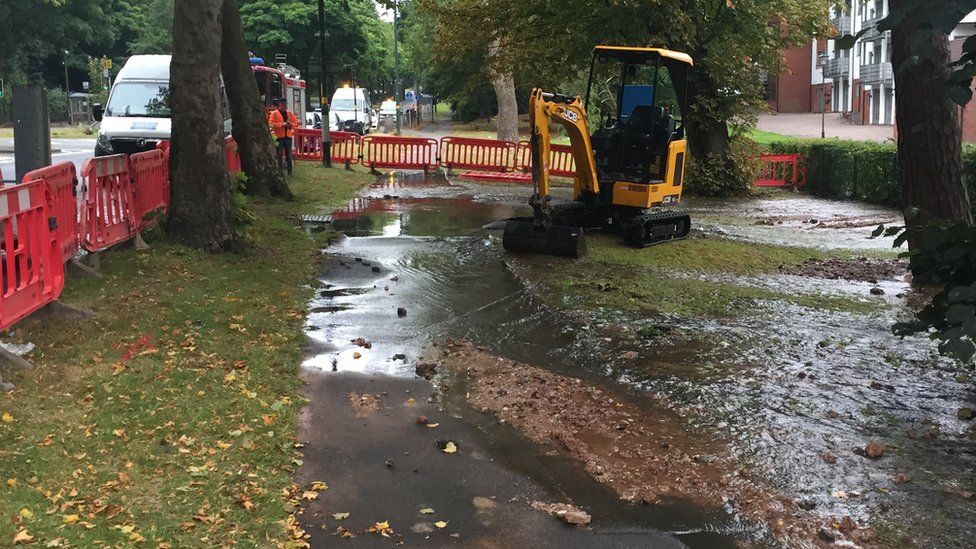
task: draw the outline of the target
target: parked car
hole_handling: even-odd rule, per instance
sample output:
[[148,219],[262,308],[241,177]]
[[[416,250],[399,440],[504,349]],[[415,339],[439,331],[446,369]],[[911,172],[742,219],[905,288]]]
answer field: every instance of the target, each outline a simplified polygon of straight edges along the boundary
[[317,111],[311,111],[305,113],[305,127],[315,129],[321,129],[322,125],[321,113]]

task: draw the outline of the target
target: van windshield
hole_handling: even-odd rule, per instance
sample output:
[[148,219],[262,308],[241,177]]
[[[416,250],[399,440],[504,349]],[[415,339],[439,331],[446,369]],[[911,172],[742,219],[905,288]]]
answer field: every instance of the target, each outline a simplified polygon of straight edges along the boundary
[[122,82],[114,85],[106,110],[107,116],[150,117],[167,118],[171,116],[171,110],[169,104],[169,90],[168,83]]
[[331,109],[336,110],[355,110],[364,107],[364,102],[360,100],[355,101],[351,98],[337,98],[332,101]]

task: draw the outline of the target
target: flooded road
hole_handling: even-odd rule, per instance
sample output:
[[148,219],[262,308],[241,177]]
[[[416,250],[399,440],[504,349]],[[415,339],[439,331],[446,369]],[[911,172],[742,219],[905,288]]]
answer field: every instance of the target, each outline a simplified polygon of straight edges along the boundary
[[[523,213],[525,188],[476,185],[397,174],[381,178],[345,208],[332,214],[331,228],[345,235],[326,251],[329,255],[308,320],[309,348],[305,363],[311,403],[301,428],[307,456],[299,478],[327,481],[332,487],[304,518],[317,546],[327,546],[339,527],[358,532],[392,517],[393,528],[407,545],[451,544],[505,547],[516,540],[535,539],[533,546],[708,547],[775,543],[765,525],[749,523],[728,506],[706,508],[676,501],[649,506],[624,502],[574,462],[545,451],[511,427],[469,406],[453,380],[438,376],[436,385],[415,378],[418,367],[437,363],[435,343],[450,338],[469,340],[485,352],[598,384],[638,398],[653,394],[691,433],[729,445],[739,462],[774,489],[797,500],[804,513],[825,517],[851,517],[860,525],[874,527],[882,544],[918,543],[951,546],[973,537],[973,432],[968,423],[955,418],[957,408],[973,401],[971,381],[937,356],[928,340],[893,338],[888,327],[903,311],[899,294],[909,291],[905,281],[891,279],[872,284],[786,275],[727,277],[738,284],[789,289],[794,292],[864,296],[876,285],[885,290],[881,308],[870,314],[821,311],[778,303],[757,304],[756,313],[721,319],[631,318],[623,330],[603,314],[571,314],[542,304],[514,274],[497,238],[481,228],[491,221]],[[697,235],[889,255],[890,241],[866,238],[877,223],[897,220],[896,212],[794,195],[727,203],[690,199],[688,206],[699,227]],[[531,508],[532,501],[572,503],[592,515],[591,529],[570,528]],[[430,526],[417,509],[434,501],[452,512],[450,537]],[[456,461],[446,461],[435,441],[460,440]],[[422,480],[403,482],[400,461],[417,459],[416,473]],[[859,455],[869,441],[884,445],[885,455],[876,461]],[[438,416],[439,428],[426,430],[415,426],[416,415]],[[487,520],[479,498],[492,499],[495,519]],[[529,259],[556,270],[565,259]],[[350,512],[349,523],[328,519],[336,512]],[[369,401],[371,412],[361,415],[355,404]],[[361,533],[358,542],[389,542]],[[381,447],[365,442],[379,436]]]

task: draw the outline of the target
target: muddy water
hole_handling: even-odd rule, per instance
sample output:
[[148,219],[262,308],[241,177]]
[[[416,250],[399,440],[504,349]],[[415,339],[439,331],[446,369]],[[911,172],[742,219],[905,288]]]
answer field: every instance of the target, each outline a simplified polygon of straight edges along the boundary
[[[314,371],[375,373],[411,377],[429,343],[445,336],[470,339],[490,352],[631,391],[661,395],[692,427],[728,438],[746,466],[820,515],[849,516],[887,531],[892,523],[922,544],[951,546],[976,537],[972,525],[975,456],[968,424],[955,419],[955,410],[973,400],[970,383],[937,357],[927,339],[894,339],[887,327],[902,310],[897,294],[908,289],[903,281],[882,281],[890,307],[870,316],[762,304],[761,314],[719,322],[664,319],[645,320],[672,330],[666,338],[646,339],[602,325],[600,320],[571,318],[537,304],[507,269],[498,241],[480,227],[491,221],[522,213],[523,188],[470,185],[396,175],[385,177],[342,210],[335,212],[333,227],[347,235],[327,251],[336,258],[326,267],[309,319],[310,350],[305,366]],[[761,532],[717,511],[675,506],[637,508],[623,504],[571,464],[540,456],[519,435],[453,400],[446,404],[479,434],[498,462],[588,509],[603,528],[668,530],[690,545],[713,546],[735,539],[757,540]],[[877,222],[895,222],[897,214],[889,210],[792,196],[730,203],[689,201],[703,232],[757,241],[831,249],[888,250],[890,242],[868,238]],[[868,284],[771,275],[737,282],[793,291],[865,295]],[[887,445],[885,457],[874,462],[856,453],[870,440]],[[619,359],[628,350],[638,350],[637,359]],[[358,337],[370,341],[370,349],[351,342]],[[827,453],[837,456],[835,465],[824,462]]]

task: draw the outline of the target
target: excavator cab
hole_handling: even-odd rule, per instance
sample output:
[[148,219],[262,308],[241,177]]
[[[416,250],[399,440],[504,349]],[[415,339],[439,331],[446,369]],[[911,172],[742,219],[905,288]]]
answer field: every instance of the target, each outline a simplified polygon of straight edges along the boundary
[[[690,230],[690,217],[685,213],[666,208],[678,204],[681,198],[687,149],[681,113],[685,100],[688,74],[694,62],[687,54],[666,49],[619,46],[599,46],[594,49],[585,101],[579,97],[532,89],[529,106],[534,193],[528,202],[533,210],[533,218],[514,218],[506,222],[503,238],[504,249],[515,252],[543,253],[579,257],[587,252],[583,232],[607,228],[618,230],[628,245],[643,247],[687,237]],[[576,168],[573,202],[555,204],[551,198],[549,168],[551,149],[550,122],[561,125],[568,135]]]
[[[604,204],[643,208],[676,204],[680,200],[685,157],[684,134],[681,113],[691,61],[686,54],[658,48],[636,48],[613,46],[597,46],[592,59],[585,108],[591,115],[591,124],[596,124],[591,137],[592,149]],[[627,192],[634,184],[654,186],[655,190],[641,188],[638,196]]]

